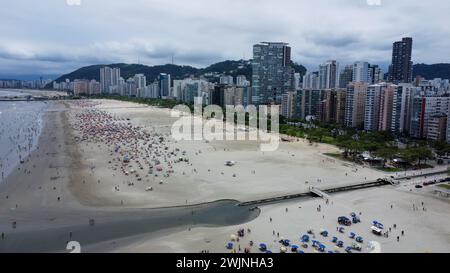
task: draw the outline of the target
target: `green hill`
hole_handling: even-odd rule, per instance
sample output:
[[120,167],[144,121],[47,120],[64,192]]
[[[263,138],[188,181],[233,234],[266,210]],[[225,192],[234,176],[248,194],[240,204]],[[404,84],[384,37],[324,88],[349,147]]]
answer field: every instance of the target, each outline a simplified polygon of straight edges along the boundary
[[[180,79],[191,76],[209,75],[211,77],[221,74],[230,75],[234,77],[240,75],[244,75],[249,80],[251,80],[252,71],[251,62],[250,60],[240,60],[236,61],[230,60],[216,63],[201,69],[189,66],[174,65],[170,64],[154,66],[149,66],[138,64],[126,64],[124,63],[95,65],[83,67],[72,72],[61,76],[54,81],[61,82],[67,79],[72,81],[75,79],[94,79],[98,81],[100,80],[100,68],[106,66],[113,67],[121,69],[121,76],[126,79],[140,73],[144,74],[149,81],[155,80],[160,73],[167,73],[171,75],[172,79]],[[295,71],[303,75],[306,72],[306,68],[301,65],[295,63],[291,63]]]
[[419,75],[425,78],[430,80],[435,78],[450,79],[450,64],[444,63],[440,63],[438,64],[433,64],[429,65],[425,64],[417,64],[413,66],[413,74],[414,78]]

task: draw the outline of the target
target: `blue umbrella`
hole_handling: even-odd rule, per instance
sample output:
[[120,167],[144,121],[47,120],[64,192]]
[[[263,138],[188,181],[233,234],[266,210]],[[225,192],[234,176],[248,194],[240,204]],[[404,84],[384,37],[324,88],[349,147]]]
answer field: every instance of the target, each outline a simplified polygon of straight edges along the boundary
[[299,247],[298,245],[292,245],[291,248],[293,252],[296,252]]
[[260,245],[259,243],[259,248],[262,250],[266,250],[267,249],[267,245],[263,243],[261,243]]
[[333,237],[332,242],[335,243],[339,240],[338,239],[337,237]]
[[309,240],[309,236],[307,235],[303,235],[301,239],[302,242],[308,242]]
[[302,250],[298,250],[297,253],[304,253],[304,251]]
[[321,244],[319,246],[319,251],[324,251],[326,247],[325,245]]
[[231,242],[229,242],[226,247],[228,249],[232,249],[233,247],[233,243]]

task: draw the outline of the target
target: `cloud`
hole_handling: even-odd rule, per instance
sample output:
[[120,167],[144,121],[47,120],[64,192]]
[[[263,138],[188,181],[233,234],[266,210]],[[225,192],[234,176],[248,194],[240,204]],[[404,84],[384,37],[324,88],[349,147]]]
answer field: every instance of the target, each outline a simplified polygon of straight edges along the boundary
[[82,0],[80,5],[67,5],[66,0],[4,0],[0,12],[0,32],[3,37],[0,41],[0,73],[8,74],[51,73],[66,73],[77,67],[91,64],[124,62],[154,65],[170,63],[173,55],[175,63],[201,67],[226,59],[251,58],[253,44],[263,41],[283,41],[291,44],[293,60],[314,70],[321,63],[329,59],[337,59],[342,65],[359,60],[366,60],[374,63],[389,64],[392,43],[406,36],[414,37],[414,61],[427,63],[450,62],[448,51],[450,47],[450,20],[447,13],[450,8],[450,2],[439,0],[383,0],[379,6],[369,5],[366,0],[281,0],[277,1],[261,0],[138,0],[130,1],[94,0]]

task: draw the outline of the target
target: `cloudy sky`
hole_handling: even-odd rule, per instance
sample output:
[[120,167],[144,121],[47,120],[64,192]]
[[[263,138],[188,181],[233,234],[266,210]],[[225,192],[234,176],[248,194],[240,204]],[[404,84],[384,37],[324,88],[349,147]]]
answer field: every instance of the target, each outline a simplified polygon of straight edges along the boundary
[[152,65],[170,63],[173,54],[175,63],[203,67],[215,62],[230,59],[252,58],[252,44],[263,41],[281,41],[290,43],[292,47],[292,59],[314,70],[318,64],[330,59],[337,59],[342,65],[359,60],[365,60],[385,66],[390,62],[392,42],[411,35],[414,39],[414,63],[427,63],[450,62],[450,1],[436,0],[281,0],[274,1],[258,0],[41,0],[2,0],[0,12],[0,77],[7,75],[63,74],[84,65],[122,62]]

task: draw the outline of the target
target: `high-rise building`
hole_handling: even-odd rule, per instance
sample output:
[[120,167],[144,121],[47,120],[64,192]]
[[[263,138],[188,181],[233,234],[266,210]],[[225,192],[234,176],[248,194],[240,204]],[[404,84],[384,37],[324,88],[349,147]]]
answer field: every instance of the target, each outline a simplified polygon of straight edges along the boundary
[[162,73],[160,73],[158,77],[159,87],[159,89],[160,93],[159,98],[166,98],[169,96],[171,87],[171,78],[170,74]]
[[425,96],[418,94],[416,94],[413,99],[411,120],[410,131],[410,136],[417,138],[427,138],[428,130],[428,126],[433,126],[430,122],[432,117],[444,115],[448,115],[449,106],[450,102],[450,97],[446,96],[445,97],[439,96]]
[[372,84],[376,84],[384,81],[384,74],[380,67],[377,65],[369,65],[369,83]]
[[345,119],[346,95],[346,89],[329,89],[325,90],[324,99],[321,104],[320,110],[319,119],[324,122],[329,122],[343,124]]
[[331,60],[319,66],[319,89],[327,89],[338,88],[339,86],[339,64],[336,60]]
[[371,83],[369,76],[369,63],[360,61],[361,62],[355,62],[353,66],[353,73],[352,82],[360,82]]
[[450,102],[449,104],[449,109],[447,111],[448,115],[447,113],[447,138],[446,136],[447,143],[450,143]]
[[226,86],[224,85],[217,85],[210,91],[211,93],[208,99],[210,99],[209,104],[213,105],[217,105],[223,107],[225,107],[225,90]]
[[293,89],[295,90],[299,90],[301,87],[302,78],[300,73],[294,73],[293,82]]
[[146,85],[146,76],[143,74],[136,74],[134,77],[134,81],[136,85],[137,90],[136,91],[136,96],[139,97],[143,97]]
[[295,100],[296,92],[291,92],[291,91],[282,95],[281,114],[283,116],[287,118],[293,118],[295,114]]
[[319,89],[319,81],[318,72],[308,72],[303,76],[302,89]]
[[412,84],[400,83],[398,86],[393,98],[392,121],[392,125],[391,130],[392,132],[401,133],[409,132],[410,130],[412,99],[414,86],[413,88]]
[[389,84],[384,85],[383,83],[383,87],[380,98],[380,107],[379,116],[378,131],[390,131],[392,126],[392,120],[393,112],[392,114],[394,99],[394,95],[397,89],[397,85]]
[[241,87],[246,87],[250,85],[250,83],[246,78],[244,75],[238,75],[236,78],[236,86]]
[[282,43],[264,42],[253,46],[252,77],[253,91],[253,95],[252,99],[254,104],[269,104],[274,103],[281,104],[282,94],[283,94],[289,91],[294,91],[292,84],[293,70],[290,65],[291,61],[291,49],[287,43]]
[[366,100],[365,110],[364,129],[367,131],[390,131],[392,128],[394,97],[394,95],[397,89],[396,85],[384,83],[372,85],[371,84],[368,88]]
[[302,89],[297,92],[295,99],[295,105],[294,116],[301,119],[305,119],[309,117],[318,118],[321,112],[320,113],[321,104],[324,99],[325,94],[325,90],[315,89]]
[[74,95],[77,96],[84,95],[88,95],[89,91],[88,93],[89,82],[90,81],[86,80],[75,79],[73,83],[74,89]]
[[427,126],[427,139],[432,140],[439,142],[443,142],[446,140],[447,134],[447,115],[442,113],[434,115],[433,115],[429,118]]
[[392,55],[392,62],[389,68],[389,81],[396,83],[411,83],[413,79],[412,78],[412,71],[413,67],[412,58],[412,49],[413,39],[408,37],[409,38],[404,38],[400,41],[394,42],[393,46]]
[[232,76],[224,75],[222,76],[220,76],[219,81],[220,84],[229,85],[233,85],[234,83],[233,77]]
[[347,65],[342,71],[340,75],[340,81],[339,87],[342,88],[347,88],[347,86],[353,79],[353,65]]
[[100,69],[100,78],[101,92],[110,94],[113,93],[117,93],[117,88],[119,84],[120,76],[120,68],[116,68],[104,67]]
[[100,83],[95,80],[91,80],[89,83],[88,90],[89,95],[99,95],[101,92],[101,88]]
[[367,94],[368,84],[366,83],[351,83],[347,86],[346,95],[345,123],[345,125],[349,127],[360,128],[364,128],[365,111],[365,107]]

